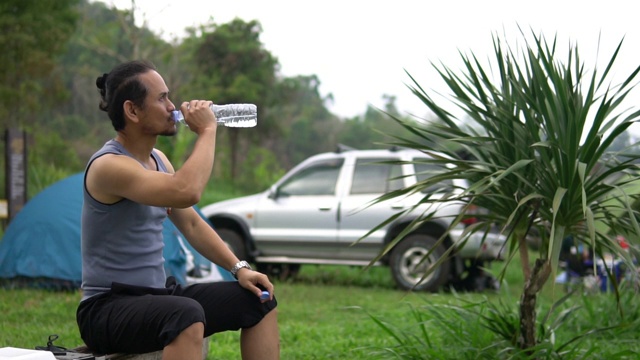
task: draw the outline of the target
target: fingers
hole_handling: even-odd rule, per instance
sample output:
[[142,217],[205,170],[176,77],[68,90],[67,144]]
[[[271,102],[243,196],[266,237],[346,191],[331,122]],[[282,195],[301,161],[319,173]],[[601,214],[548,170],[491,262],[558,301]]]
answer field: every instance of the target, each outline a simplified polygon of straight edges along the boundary
[[239,278],[240,285],[254,293],[259,299],[262,295],[262,291],[265,290],[269,292],[269,298],[261,301],[263,302],[273,299],[274,291],[274,287],[266,275],[258,272],[252,271],[243,271],[241,276]]
[[210,106],[212,102],[211,101],[203,100],[190,100],[192,101],[188,102],[188,107],[191,109],[198,109],[204,107],[208,107]]
[[180,105],[180,109],[183,114],[186,114],[189,108],[190,104],[189,102],[184,102]]
[[210,108],[213,103],[212,101],[206,100],[192,100],[188,102],[183,102],[180,107],[183,113],[187,111],[193,112],[200,109],[205,108]]
[[199,134],[203,129],[207,128],[216,127],[217,124],[215,116],[211,110],[212,102],[207,100],[191,100],[191,101],[181,103],[181,111],[184,116],[185,121],[191,131]]

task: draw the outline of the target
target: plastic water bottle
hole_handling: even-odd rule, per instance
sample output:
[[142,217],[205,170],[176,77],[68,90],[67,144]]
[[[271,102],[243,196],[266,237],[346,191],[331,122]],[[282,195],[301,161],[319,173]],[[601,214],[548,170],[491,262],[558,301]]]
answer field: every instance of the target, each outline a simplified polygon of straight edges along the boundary
[[[257,106],[253,104],[234,104],[220,105],[212,104],[210,108],[214,113],[217,119],[218,124],[221,124],[227,127],[240,127],[244,128],[249,127],[255,127],[257,124]],[[175,122],[180,122],[184,123],[184,117],[180,110],[176,110],[171,113]]]

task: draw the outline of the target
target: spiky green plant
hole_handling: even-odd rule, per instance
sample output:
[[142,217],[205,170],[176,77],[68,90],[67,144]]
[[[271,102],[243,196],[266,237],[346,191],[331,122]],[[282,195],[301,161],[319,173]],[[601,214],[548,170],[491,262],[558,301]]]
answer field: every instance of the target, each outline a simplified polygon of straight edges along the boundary
[[[438,118],[437,122],[409,121],[390,116],[420,140],[399,138],[391,144],[421,150],[432,155],[443,171],[411,187],[384,196],[380,201],[432,186],[446,179],[466,179],[470,187],[457,190],[457,197],[467,202],[467,207],[477,206],[488,210],[479,223],[466,229],[467,234],[488,229],[491,224],[499,223],[509,238],[509,260],[520,252],[525,283],[520,300],[520,320],[517,344],[522,349],[533,349],[536,345],[536,300],[540,290],[557,268],[562,241],[569,234],[595,249],[596,254],[612,253],[631,262],[630,256],[619,247],[615,234],[625,234],[633,243],[638,241],[640,232],[631,203],[638,196],[629,187],[637,177],[635,162],[639,154],[610,154],[609,145],[639,119],[640,111],[619,110],[620,104],[635,85],[633,81],[640,67],[619,85],[610,86],[608,76],[622,45],[621,40],[601,76],[595,69],[589,74],[580,59],[577,46],[570,45],[566,62],[559,61],[556,52],[556,38],[550,43],[543,37],[532,33],[532,41],[522,31],[525,47],[517,52],[494,35],[494,62],[487,68],[473,55],[461,55],[464,66],[460,75],[443,65],[433,65],[452,92],[451,101],[464,115],[457,116],[431,97],[410,74],[412,91]],[[541,250],[531,270],[525,238],[532,227],[536,227],[541,237]],[[439,199],[424,197],[423,203],[447,201],[453,197]],[[462,218],[462,213],[451,225],[456,227]]]

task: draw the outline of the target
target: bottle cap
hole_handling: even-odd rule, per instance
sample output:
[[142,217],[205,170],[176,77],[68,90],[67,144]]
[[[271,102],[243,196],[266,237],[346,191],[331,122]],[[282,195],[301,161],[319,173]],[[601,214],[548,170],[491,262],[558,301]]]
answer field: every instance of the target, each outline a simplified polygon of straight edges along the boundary
[[184,120],[184,117],[183,117],[181,112],[177,110],[173,110],[175,111],[172,111],[172,118],[174,122],[178,122]]

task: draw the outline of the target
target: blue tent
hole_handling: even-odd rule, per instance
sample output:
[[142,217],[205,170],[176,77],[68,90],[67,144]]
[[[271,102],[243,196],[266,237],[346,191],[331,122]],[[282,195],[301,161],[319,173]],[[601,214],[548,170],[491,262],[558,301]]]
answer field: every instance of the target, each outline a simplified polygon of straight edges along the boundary
[[[0,243],[0,280],[5,283],[23,283],[56,289],[72,289],[79,288],[81,281],[80,223],[82,203],[82,190],[84,173],[78,173],[51,185],[31,199],[9,224]],[[182,241],[180,231],[167,219],[163,231],[165,244],[164,251],[166,275],[172,275],[181,283],[196,282],[200,279],[191,279],[187,274],[188,255],[193,254],[193,266],[210,270],[206,279],[211,281],[234,280],[229,272],[212,264],[193,249],[187,241]]]

